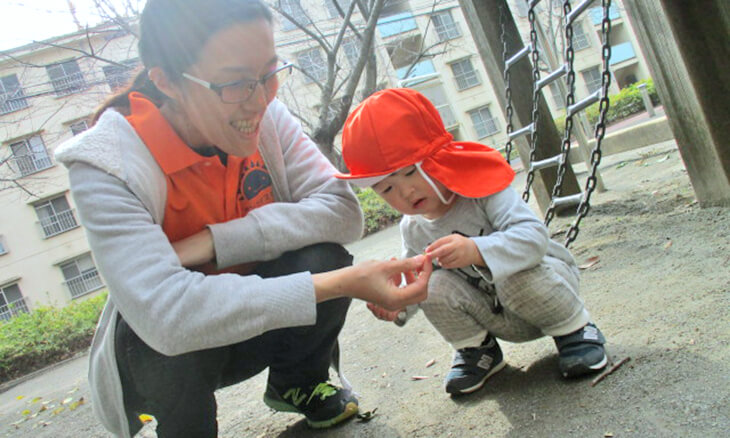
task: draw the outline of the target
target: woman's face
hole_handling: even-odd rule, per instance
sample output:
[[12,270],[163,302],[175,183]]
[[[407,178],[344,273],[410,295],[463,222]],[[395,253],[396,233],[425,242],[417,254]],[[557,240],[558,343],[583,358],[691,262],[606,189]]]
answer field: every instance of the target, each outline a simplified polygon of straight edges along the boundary
[[[181,77],[180,83],[174,85],[176,92],[172,102],[162,109],[177,132],[188,145],[194,148],[209,146],[215,146],[227,154],[243,157],[251,155],[257,150],[262,118],[268,105],[276,94],[277,85],[269,86],[267,91],[260,83],[247,101],[236,103],[224,103],[216,92],[190,80]],[[213,84],[222,84],[245,79],[254,80],[259,79],[276,67],[277,61],[271,24],[265,18],[251,22],[233,25],[213,35],[203,47],[196,64],[189,67],[185,73]]]

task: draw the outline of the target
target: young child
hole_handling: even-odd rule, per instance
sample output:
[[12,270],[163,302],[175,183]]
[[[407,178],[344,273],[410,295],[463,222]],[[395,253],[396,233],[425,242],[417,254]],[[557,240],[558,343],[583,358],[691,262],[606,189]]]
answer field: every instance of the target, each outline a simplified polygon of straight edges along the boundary
[[449,394],[466,394],[480,389],[488,378],[505,366],[497,338],[512,342],[523,342],[545,336],[553,336],[559,353],[558,365],[562,376],[573,377],[595,372],[606,366],[605,338],[593,323],[578,293],[579,273],[574,259],[565,247],[550,239],[546,227],[511,187],[514,172],[498,152],[478,143],[456,142],[446,130],[436,109],[422,94],[410,89],[389,89],[375,93],[360,104],[349,116],[344,127],[342,143],[343,158],[351,173],[336,175],[363,187],[370,186],[391,206],[405,215],[400,224],[405,258],[426,252],[441,269],[434,271],[429,282],[429,297],[415,308],[395,313],[369,303],[370,310],[379,318],[402,324],[420,307],[428,319],[455,351],[452,367],[446,378],[445,389]]

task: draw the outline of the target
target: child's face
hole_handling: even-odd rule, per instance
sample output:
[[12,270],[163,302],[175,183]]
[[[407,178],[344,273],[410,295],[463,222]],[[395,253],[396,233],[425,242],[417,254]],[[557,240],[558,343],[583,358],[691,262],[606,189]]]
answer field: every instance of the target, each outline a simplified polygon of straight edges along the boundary
[[[440,217],[448,211],[452,204],[444,204],[414,165],[399,170],[372,186],[373,190],[395,209],[404,214],[413,215],[419,214],[429,219],[435,219]],[[445,186],[435,179],[431,179],[446,199],[450,198],[451,193]]]

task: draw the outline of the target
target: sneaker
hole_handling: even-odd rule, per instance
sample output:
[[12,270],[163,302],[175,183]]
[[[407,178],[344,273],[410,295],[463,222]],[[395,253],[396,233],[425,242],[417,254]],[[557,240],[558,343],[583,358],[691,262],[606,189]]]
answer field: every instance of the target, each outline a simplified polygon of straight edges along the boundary
[[553,337],[559,352],[559,357],[558,362],[560,371],[563,376],[567,378],[580,376],[597,372],[605,367],[608,361],[603,345],[606,341],[600,330],[592,322],[577,331],[564,336]]
[[471,393],[480,389],[488,378],[502,369],[506,364],[503,360],[503,356],[500,348],[495,338],[488,334],[480,346],[460,349],[455,352],[452,367],[446,378],[445,385],[445,389],[447,393],[455,395],[466,394]]
[[304,415],[310,427],[319,429],[333,426],[354,415],[358,412],[358,401],[349,390],[334,386],[327,381],[307,388],[293,387],[288,389],[282,393],[268,383],[264,397],[264,403],[275,411],[300,413]]

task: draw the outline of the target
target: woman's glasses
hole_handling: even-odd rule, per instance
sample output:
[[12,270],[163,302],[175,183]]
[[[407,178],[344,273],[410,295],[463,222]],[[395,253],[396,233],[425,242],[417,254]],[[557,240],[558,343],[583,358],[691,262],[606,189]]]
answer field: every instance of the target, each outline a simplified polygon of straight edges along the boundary
[[216,92],[224,103],[241,103],[246,101],[251,98],[260,83],[263,87],[268,97],[273,92],[291,75],[293,68],[293,64],[280,59],[274,69],[259,79],[245,79],[219,84],[214,84],[203,80],[184,72],[181,74],[185,78]]

